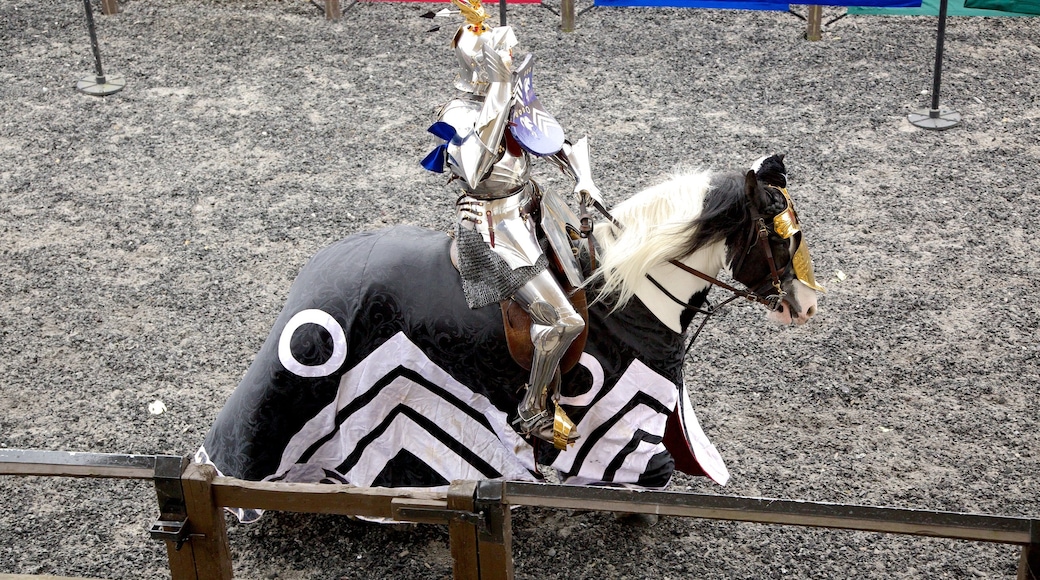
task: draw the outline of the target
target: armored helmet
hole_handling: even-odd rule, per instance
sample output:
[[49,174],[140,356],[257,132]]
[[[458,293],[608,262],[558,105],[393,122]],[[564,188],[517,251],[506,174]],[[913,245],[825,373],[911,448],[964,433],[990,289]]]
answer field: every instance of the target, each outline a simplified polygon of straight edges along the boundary
[[456,88],[463,91],[480,95],[486,94],[490,81],[487,70],[484,64],[484,50],[495,51],[508,68],[512,65],[511,49],[519,43],[511,27],[505,26],[490,28],[485,24],[488,14],[479,0],[451,0],[460,10],[466,21],[459,29],[451,43],[457,58],[459,75],[455,82]]

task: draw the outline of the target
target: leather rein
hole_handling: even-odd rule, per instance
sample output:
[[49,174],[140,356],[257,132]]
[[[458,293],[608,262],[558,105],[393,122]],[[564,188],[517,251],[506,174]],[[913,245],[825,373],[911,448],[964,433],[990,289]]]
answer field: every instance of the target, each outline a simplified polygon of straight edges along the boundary
[[[773,295],[761,296],[756,292],[738,288],[689,266],[674,258],[667,262],[681,270],[735,294],[730,300],[726,300],[723,304],[727,303],[734,298],[740,297],[764,305],[772,311],[780,310],[782,300],[786,295],[782,288],[780,277],[783,271],[777,268],[768,238],[768,230],[763,215],[752,216],[757,223],[753,233],[756,238],[756,243],[763,248],[770,270],[770,279],[753,286],[757,289],[762,288],[768,280],[777,293]],[[581,202],[581,237],[589,238],[592,232],[592,221],[585,203]],[[623,224],[616,220],[600,202],[594,201],[593,206],[614,225],[620,229],[624,229]],[[648,279],[669,298],[681,306],[688,307],[687,303],[674,296],[647,274]],[[733,270],[737,273],[753,247],[750,242],[747,251]],[[590,238],[589,244],[591,254],[593,244]],[[709,312],[697,309],[704,314]],[[593,253],[593,268],[595,268],[594,257]]]
[[[669,263],[686,272],[734,294],[719,303],[706,309],[700,308],[693,309],[704,316],[697,328],[690,336],[683,351],[685,358],[710,318],[731,302],[741,297],[763,305],[773,311],[780,310],[784,293],[780,278],[782,271],[777,269],[768,238],[768,231],[764,216],[756,215],[752,219],[757,222],[751,234],[756,236],[756,243],[762,247],[770,269],[770,279],[757,284],[755,288],[760,288],[769,281],[778,294],[763,297],[752,291],[740,289],[682,263],[676,259],[670,259]],[[594,242],[591,238],[593,222],[584,199],[580,202],[580,235],[588,240],[592,269],[596,269],[594,247]],[[690,309],[689,304],[674,296],[647,273],[647,279],[670,299],[684,308]],[[624,230],[624,225],[617,221],[600,202],[593,200],[593,206],[616,227]],[[738,272],[744,260],[753,247],[749,234],[747,250],[733,272]]]

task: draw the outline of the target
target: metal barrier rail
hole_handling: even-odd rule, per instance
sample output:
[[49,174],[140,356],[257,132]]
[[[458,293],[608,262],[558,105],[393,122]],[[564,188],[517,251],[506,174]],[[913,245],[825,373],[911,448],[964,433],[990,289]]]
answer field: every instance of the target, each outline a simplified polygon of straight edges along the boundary
[[165,463],[181,464],[183,458],[177,456],[86,453],[15,449],[0,449],[0,475],[23,475],[133,479],[150,480],[156,477],[157,464],[161,472]]
[[1033,543],[1040,532],[1040,521],[1024,518],[909,509],[761,498],[725,496],[659,491],[647,491],[594,487],[577,488],[522,482],[503,482],[503,501],[511,505],[519,505],[663,515],[735,521],[842,529],[1023,545]]
[[566,486],[512,481],[455,481],[447,491],[364,488],[337,485],[252,482],[218,476],[212,466],[195,464],[176,456],[127,455],[0,449],[0,475],[21,475],[150,479],[155,482],[161,515],[150,531],[154,538],[165,541],[173,580],[231,580],[231,560],[223,511],[225,507],[360,516],[406,522],[448,524],[456,580],[513,579],[511,506],[607,511],[878,532],[1020,545],[1018,580],[1040,580],[1040,519],[814,502],[597,487]]

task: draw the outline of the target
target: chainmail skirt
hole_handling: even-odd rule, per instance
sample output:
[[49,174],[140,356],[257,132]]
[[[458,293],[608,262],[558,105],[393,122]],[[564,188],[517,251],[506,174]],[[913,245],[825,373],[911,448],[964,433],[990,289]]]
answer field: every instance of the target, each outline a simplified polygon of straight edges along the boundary
[[462,284],[468,304],[472,308],[478,308],[499,302],[510,297],[521,287],[547,267],[548,262],[544,253],[539,257],[533,266],[521,266],[514,269],[500,256],[493,251],[478,231],[457,225],[455,235],[458,254],[458,264],[461,274]]

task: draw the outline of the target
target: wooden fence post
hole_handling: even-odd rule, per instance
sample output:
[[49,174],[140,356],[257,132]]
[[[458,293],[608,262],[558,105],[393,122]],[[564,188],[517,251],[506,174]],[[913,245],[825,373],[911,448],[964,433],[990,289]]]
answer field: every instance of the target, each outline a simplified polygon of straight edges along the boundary
[[573,32],[575,28],[575,9],[574,0],[561,0],[560,10],[561,18],[561,31],[566,32]]
[[[191,544],[197,576],[200,580],[231,580],[233,575],[223,507],[215,503],[211,484],[216,476],[216,469],[211,465],[191,463],[184,471],[182,479],[190,536],[185,545]],[[178,576],[174,575],[174,580],[179,580]]]
[[1031,543],[1027,545],[1023,545],[1021,550],[1017,576],[1018,580],[1040,580],[1040,520],[1033,520],[1031,523]]
[[809,5],[807,15],[807,30],[805,36],[806,40],[811,41],[819,41],[822,37],[822,7],[818,5]]
[[477,484],[475,510],[482,513],[488,525],[480,527],[477,533],[479,563],[481,580],[514,580],[514,570],[511,545],[512,540],[510,507],[503,503],[504,482],[483,480]]
[[160,512],[159,519],[152,527],[151,533],[153,537],[165,539],[171,575],[174,580],[201,580],[197,572],[193,545],[187,541],[187,518],[182,477],[190,462],[187,458],[171,456],[157,456],[155,460],[153,475]]
[[[461,519],[450,519],[448,523],[451,553],[453,558],[453,580],[479,580],[480,576],[476,527]],[[473,512],[476,486],[476,481],[457,481],[450,484],[447,500],[447,509]]]
[[325,0],[324,5],[324,11],[326,20],[340,20],[342,13],[339,0]]

